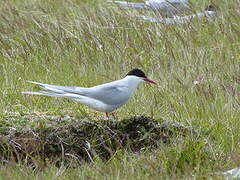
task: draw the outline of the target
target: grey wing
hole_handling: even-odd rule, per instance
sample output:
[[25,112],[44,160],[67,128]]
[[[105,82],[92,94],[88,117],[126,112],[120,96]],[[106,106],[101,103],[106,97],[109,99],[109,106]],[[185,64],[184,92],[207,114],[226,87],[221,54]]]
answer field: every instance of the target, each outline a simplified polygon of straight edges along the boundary
[[77,87],[63,86],[53,85],[36,82],[32,81],[27,81],[29,82],[37,85],[46,90],[46,92],[53,94],[54,93],[59,95],[62,94],[68,93],[80,95],[95,99],[107,104],[121,104],[127,100],[129,99],[130,95],[127,87],[123,85],[121,85],[114,83],[109,83],[88,88]]
[[93,98],[103,102],[103,103],[111,105],[120,104],[124,104],[129,98],[131,94],[129,93],[128,92],[128,88],[125,86],[101,86],[97,87],[90,88],[91,90],[87,93],[85,95],[91,98]]

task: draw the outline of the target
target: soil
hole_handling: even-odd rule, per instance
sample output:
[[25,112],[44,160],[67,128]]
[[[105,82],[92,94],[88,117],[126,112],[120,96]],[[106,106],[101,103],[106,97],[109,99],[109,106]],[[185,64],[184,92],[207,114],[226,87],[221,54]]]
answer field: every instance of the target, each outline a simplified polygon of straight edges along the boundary
[[41,162],[44,164],[50,161],[56,163],[56,165],[67,164],[78,164],[83,162],[91,162],[96,157],[100,158],[105,161],[113,157],[118,150],[123,150],[132,153],[139,153],[144,150],[149,149],[156,149],[162,144],[166,144],[170,145],[172,140],[177,137],[183,137],[190,133],[193,133],[191,129],[179,124],[175,123],[158,122],[151,118],[144,116],[136,116],[128,119],[118,120],[111,119],[107,120],[103,119],[96,121],[83,120],[79,119],[74,121],[70,121],[63,118],[61,119],[55,119],[53,124],[49,126],[33,128],[23,128],[19,130],[9,127],[3,132],[0,133],[0,159],[4,162],[14,161],[35,164]]

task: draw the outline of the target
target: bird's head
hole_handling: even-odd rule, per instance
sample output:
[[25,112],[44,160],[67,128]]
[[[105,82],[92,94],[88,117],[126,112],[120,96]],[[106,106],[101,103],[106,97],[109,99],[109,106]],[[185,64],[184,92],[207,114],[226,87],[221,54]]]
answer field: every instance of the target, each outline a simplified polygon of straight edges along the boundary
[[148,78],[147,78],[145,74],[142,70],[136,68],[128,72],[126,76],[132,76],[140,80],[141,81],[148,83],[151,83],[157,85],[157,83],[152,80],[151,80]]

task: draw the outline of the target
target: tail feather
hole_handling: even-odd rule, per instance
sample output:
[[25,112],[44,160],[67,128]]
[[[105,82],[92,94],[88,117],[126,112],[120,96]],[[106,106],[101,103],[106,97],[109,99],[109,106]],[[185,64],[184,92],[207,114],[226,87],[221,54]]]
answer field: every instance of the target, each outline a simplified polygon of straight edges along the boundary
[[38,95],[48,96],[55,97],[70,98],[74,99],[76,98],[81,99],[82,96],[80,95],[68,93],[64,93],[60,94],[62,93],[57,93],[49,91],[43,91],[33,92],[29,91],[25,91],[21,93],[23,94]]
[[22,94],[37,95],[51,96],[56,97],[60,97],[64,94],[60,94],[47,91],[43,91],[33,92],[29,91],[25,91],[23,92],[22,93]]

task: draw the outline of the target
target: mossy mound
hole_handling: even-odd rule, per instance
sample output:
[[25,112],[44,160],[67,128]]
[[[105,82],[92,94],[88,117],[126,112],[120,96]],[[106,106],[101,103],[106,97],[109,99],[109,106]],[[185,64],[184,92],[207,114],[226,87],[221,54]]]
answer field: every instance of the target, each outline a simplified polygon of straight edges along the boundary
[[59,126],[56,125],[43,128],[29,128],[18,130],[9,128],[5,132],[0,134],[0,158],[4,161],[14,160],[15,161],[23,161],[28,163],[32,163],[37,160],[43,160],[43,162],[50,160],[55,162],[68,163],[74,161],[80,162],[85,161],[92,161],[97,156],[104,160],[112,158],[117,150],[122,150],[132,152],[139,152],[147,148],[156,148],[163,143],[170,143],[172,138],[184,136],[192,131],[192,130],[181,125],[173,123],[160,123],[148,117],[142,116],[137,116],[119,121],[113,120],[100,120],[92,122],[92,121],[81,120],[75,121]]

